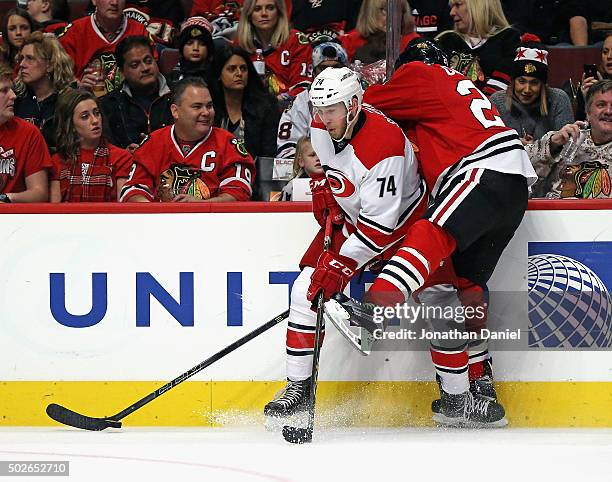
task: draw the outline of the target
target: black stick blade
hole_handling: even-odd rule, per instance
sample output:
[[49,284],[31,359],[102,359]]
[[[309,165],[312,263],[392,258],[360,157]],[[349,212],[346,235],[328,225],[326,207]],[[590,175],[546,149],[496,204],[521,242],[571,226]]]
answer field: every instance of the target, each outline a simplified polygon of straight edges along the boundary
[[47,415],[54,420],[60,423],[81,429],[93,431],[100,431],[110,427],[115,428],[121,428],[121,422],[119,421],[103,418],[97,418],[85,416],[68,409],[60,405],[54,403],[49,405],[46,410]]
[[313,432],[313,428],[303,428],[288,426],[284,426],[282,432],[284,438],[287,442],[295,444],[301,444],[308,443],[312,442]]

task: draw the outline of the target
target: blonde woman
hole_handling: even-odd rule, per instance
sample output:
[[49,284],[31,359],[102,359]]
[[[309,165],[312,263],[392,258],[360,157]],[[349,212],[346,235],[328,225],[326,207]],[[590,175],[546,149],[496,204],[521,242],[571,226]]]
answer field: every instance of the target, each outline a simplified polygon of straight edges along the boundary
[[473,81],[476,86],[486,94],[490,95],[497,91],[506,89],[510,82],[510,75],[515,54],[520,41],[520,34],[518,30],[510,26],[504,14],[500,0],[451,0],[449,3],[451,16],[454,23],[454,30],[441,33],[436,39],[442,48],[451,56],[451,66],[465,75]]
[[54,119],[58,94],[75,81],[73,71],[73,62],[53,35],[40,32],[34,32],[25,40],[20,53],[20,67],[18,75],[15,81],[17,97],[14,107],[16,116],[32,122],[40,129],[51,152],[55,151]]
[[251,60],[255,62],[257,49],[262,49],[265,63],[265,73],[263,77],[269,91],[281,100],[294,97],[306,87],[311,79],[311,47],[306,35],[290,28],[284,0],[245,0],[239,22],[237,44],[249,53]]
[[[366,63],[370,63],[386,58],[387,0],[364,0],[361,6],[355,29],[339,38],[351,61],[356,59]],[[400,51],[404,50],[409,41],[418,36],[414,31],[414,23],[408,2],[404,0],[401,4],[402,8],[402,28],[401,32]]]

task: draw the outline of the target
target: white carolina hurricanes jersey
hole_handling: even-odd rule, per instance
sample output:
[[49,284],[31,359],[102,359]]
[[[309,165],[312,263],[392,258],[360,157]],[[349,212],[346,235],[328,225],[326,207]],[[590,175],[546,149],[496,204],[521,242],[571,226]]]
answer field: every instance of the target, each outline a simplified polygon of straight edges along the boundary
[[319,157],[336,200],[345,213],[346,222],[344,228],[347,239],[340,250],[340,254],[354,259],[360,267],[405,236],[408,226],[421,216],[426,206],[424,182],[417,170],[417,164],[412,147],[399,126],[380,112],[364,103],[361,117],[358,121],[352,139],[339,143],[334,143],[324,126],[316,116],[312,123],[311,138],[313,148]]

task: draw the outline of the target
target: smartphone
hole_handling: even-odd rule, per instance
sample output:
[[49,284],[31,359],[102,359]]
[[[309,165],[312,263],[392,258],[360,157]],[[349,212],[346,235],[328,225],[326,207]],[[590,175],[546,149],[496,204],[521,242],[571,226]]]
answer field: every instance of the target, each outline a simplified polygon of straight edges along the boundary
[[593,77],[598,80],[598,76],[597,74],[598,70],[596,64],[584,64],[584,70],[585,78],[592,77]]

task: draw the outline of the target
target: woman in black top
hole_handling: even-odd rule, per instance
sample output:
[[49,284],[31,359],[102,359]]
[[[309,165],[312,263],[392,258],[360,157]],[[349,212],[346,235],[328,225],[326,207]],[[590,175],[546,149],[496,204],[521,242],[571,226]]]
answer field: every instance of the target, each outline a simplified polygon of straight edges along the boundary
[[215,125],[227,130],[239,138],[244,140],[247,151],[254,157],[273,157],[276,150],[276,140],[277,130],[280,114],[277,102],[275,97],[267,93],[253,66],[248,53],[240,47],[229,45],[220,51],[216,52],[209,81],[215,109]]

